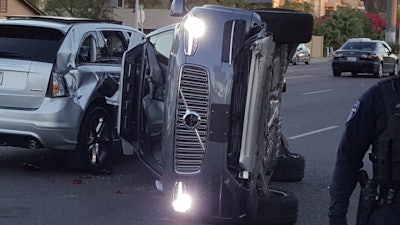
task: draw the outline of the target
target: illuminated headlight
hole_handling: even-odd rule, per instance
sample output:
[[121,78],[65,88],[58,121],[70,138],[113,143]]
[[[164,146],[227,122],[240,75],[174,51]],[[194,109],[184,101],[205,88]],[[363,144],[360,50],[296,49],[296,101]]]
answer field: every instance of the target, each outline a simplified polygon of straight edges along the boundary
[[196,51],[198,46],[199,40],[204,33],[205,31],[205,27],[204,22],[200,19],[196,17],[190,15],[189,14],[184,23],[185,35],[185,54],[188,55],[194,55]]
[[184,213],[188,211],[191,208],[192,204],[192,199],[187,190],[186,186],[180,181],[175,184],[173,195],[173,200],[172,204],[173,208],[176,212]]
[[299,53],[298,56],[301,57],[305,56],[305,54],[303,53]]

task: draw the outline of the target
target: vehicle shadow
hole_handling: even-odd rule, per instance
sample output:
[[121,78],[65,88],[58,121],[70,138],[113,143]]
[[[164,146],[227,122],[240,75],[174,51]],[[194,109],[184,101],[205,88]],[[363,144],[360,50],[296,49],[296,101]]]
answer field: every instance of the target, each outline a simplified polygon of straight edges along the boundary
[[[23,171],[69,174],[86,174],[80,171],[75,171],[68,167],[66,157],[67,152],[44,149],[35,149],[35,150],[13,147],[0,147],[0,173]],[[135,165],[140,164],[138,160],[135,156],[124,156],[118,148],[111,156],[106,165],[106,169],[104,173],[90,174],[91,175],[99,175],[104,176],[113,174],[116,172],[121,172],[128,171],[132,172],[136,168],[130,168]]]

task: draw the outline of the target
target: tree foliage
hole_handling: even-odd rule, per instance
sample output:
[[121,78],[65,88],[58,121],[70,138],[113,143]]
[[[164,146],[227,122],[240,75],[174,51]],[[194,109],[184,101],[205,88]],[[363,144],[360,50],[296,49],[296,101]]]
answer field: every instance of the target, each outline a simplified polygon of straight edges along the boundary
[[86,1],[78,0],[48,0],[46,5],[45,10],[48,15],[61,16],[83,17],[87,18],[96,19],[110,19],[111,8],[106,6],[110,0],[84,0]]
[[315,34],[324,36],[324,42],[325,46],[331,46],[334,48],[338,48],[347,40],[351,38],[364,37],[370,37],[374,33],[370,22],[367,18],[364,13],[356,9],[348,7],[342,7],[337,9],[337,11],[333,12],[330,17],[326,18],[322,23],[320,19],[315,25]]

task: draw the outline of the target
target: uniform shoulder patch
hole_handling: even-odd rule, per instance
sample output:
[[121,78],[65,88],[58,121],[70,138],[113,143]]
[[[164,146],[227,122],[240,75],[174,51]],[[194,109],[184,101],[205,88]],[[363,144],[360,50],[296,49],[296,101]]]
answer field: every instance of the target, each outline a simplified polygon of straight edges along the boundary
[[361,101],[357,100],[352,109],[347,119],[346,123],[353,119],[358,111],[359,108],[361,103],[359,102]]

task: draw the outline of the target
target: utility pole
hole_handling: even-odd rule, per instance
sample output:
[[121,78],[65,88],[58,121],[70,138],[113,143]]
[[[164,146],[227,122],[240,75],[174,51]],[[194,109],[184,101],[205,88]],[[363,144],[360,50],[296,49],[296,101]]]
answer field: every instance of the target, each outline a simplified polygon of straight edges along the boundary
[[140,12],[139,1],[140,0],[136,0],[135,5],[135,28],[138,29],[139,29]]
[[397,0],[388,0],[387,3],[387,13],[385,39],[386,42],[395,42],[396,38],[396,27],[397,7]]

